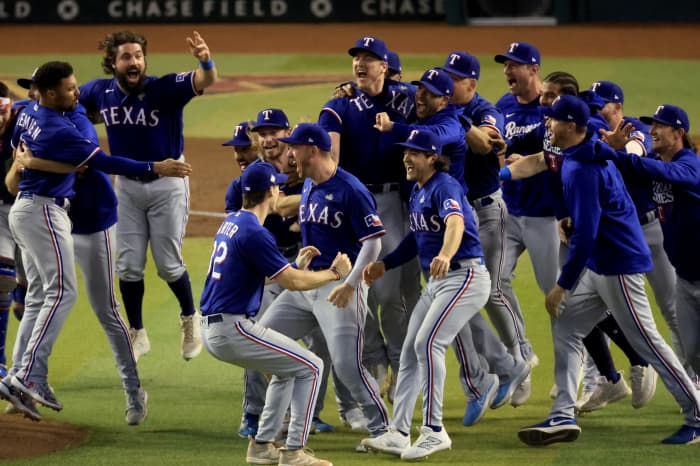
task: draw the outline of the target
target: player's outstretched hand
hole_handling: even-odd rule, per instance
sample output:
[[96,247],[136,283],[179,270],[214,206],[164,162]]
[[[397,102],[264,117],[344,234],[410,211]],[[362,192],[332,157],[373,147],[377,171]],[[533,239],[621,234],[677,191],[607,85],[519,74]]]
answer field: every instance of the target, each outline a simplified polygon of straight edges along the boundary
[[346,277],[350,272],[352,268],[352,264],[347,254],[342,253],[338,252],[332,264],[331,263],[331,268],[335,268],[336,271],[340,274],[340,278]]
[[192,37],[187,37],[186,41],[190,49],[191,54],[200,62],[206,62],[210,60],[211,56],[209,49],[203,38],[201,36],[197,31],[194,31]]
[[552,289],[547,295],[545,300],[545,304],[547,311],[553,319],[557,318],[560,310],[560,306],[563,301],[565,296],[566,290],[557,284]]
[[363,270],[363,280],[368,284],[366,285],[370,285],[375,281],[380,278],[385,274],[386,270],[385,265],[383,261],[375,261],[367,265]]
[[182,178],[191,174],[192,170],[191,165],[185,162],[178,161],[174,159],[170,158],[159,162],[154,162],[153,167],[154,172],[163,176],[174,177],[178,177]]
[[438,255],[433,258],[430,265],[430,275],[436,279],[440,279],[445,277],[449,271],[450,265],[450,258],[443,256]]
[[600,138],[611,146],[614,150],[620,150],[624,149],[627,143],[632,139],[630,136],[635,129],[633,125],[622,120],[616,128],[612,131],[606,131],[605,129],[599,128]]
[[301,249],[298,254],[295,260],[298,269],[305,270],[313,258],[321,254],[319,250],[314,246],[306,246]]
[[347,97],[351,98],[355,97],[356,92],[351,82],[344,82],[335,87],[332,96],[333,99],[341,99]]
[[499,157],[505,155],[507,148],[507,144],[505,140],[499,136],[491,136],[489,139],[489,143],[494,151],[495,149]]
[[376,115],[376,120],[374,128],[382,132],[388,132],[392,130],[394,125],[389,116],[387,112],[381,112]]
[[343,284],[338,285],[332,290],[328,296],[327,300],[339,308],[344,308],[348,306],[353,296],[355,289],[353,286],[346,283],[341,283]]

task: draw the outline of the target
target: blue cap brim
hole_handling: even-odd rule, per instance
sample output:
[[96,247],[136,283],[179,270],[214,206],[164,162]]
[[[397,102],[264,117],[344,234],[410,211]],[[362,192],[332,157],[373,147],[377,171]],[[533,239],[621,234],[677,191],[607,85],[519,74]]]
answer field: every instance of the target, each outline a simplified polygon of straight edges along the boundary
[[226,146],[243,147],[251,146],[253,144],[250,142],[245,142],[237,141],[234,139],[232,139],[224,143],[222,143],[222,146]]
[[474,77],[470,75],[457,70],[453,68],[448,65],[449,66],[444,66],[441,68],[451,74],[455,75],[462,78],[472,78]]
[[18,85],[23,88],[29,90],[34,81],[32,79],[28,78],[20,78],[16,80],[17,84]]
[[431,148],[426,148],[410,142],[402,142],[400,143],[393,143],[396,145],[428,153],[432,154],[436,154],[438,153]]
[[376,57],[380,60],[382,61],[386,61],[386,58],[379,55],[373,51],[367,48],[359,47],[353,47],[348,50],[348,54],[353,57],[360,51],[364,51],[369,53]]
[[510,60],[518,63],[525,64],[532,64],[525,60],[510,54],[501,54],[495,56],[494,59],[497,63],[505,63],[506,60]]
[[411,84],[417,85],[415,86],[421,85],[425,87],[432,93],[439,96],[445,96],[449,97],[450,95],[451,94],[446,94],[443,92],[439,90],[431,83],[424,81],[411,81]]

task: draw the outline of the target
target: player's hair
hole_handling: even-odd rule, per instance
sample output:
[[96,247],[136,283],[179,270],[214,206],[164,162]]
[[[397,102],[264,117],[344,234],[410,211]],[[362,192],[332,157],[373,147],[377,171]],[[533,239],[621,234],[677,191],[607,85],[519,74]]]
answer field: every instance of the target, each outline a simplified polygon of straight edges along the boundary
[[255,191],[243,193],[242,197],[243,201],[242,203],[242,207],[248,209],[252,208],[260,204],[264,201],[269,190],[264,191]]
[[577,79],[569,73],[564,71],[556,71],[548,74],[543,81],[560,85],[560,95],[570,95],[577,96],[579,93],[579,85]]
[[114,74],[113,64],[115,64],[118,47],[124,44],[133,43],[140,45],[145,57],[147,54],[147,41],[145,37],[137,33],[129,31],[121,31],[108,34],[98,45],[98,49],[104,51],[104,56],[101,64],[105,74],[112,75]]
[[44,64],[38,68],[34,76],[34,81],[40,93],[44,93],[48,90],[57,88],[63,79],[67,78],[74,74],[72,66],[68,62],[52,61]]
[[450,162],[450,158],[446,156],[442,155],[438,155],[433,165],[434,169],[438,172],[442,171],[443,172],[448,172],[449,170]]
[[10,91],[8,87],[4,82],[0,81],[0,97],[7,98],[11,97],[10,96]]
[[697,153],[697,147],[687,132],[684,132],[683,137],[682,135],[683,147],[691,150]]

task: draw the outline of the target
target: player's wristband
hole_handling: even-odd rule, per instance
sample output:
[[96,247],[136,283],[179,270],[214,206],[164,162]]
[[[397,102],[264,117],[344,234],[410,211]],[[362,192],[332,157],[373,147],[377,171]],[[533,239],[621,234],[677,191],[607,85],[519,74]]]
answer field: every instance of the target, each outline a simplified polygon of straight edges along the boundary
[[502,169],[501,167],[499,174],[499,178],[501,181],[508,182],[512,180],[512,174],[509,168],[507,167],[503,167]]
[[213,69],[214,65],[215,65],[213,59],[210,58],[208,61],[200,61],[199,64],[200,68],[206,71]]
[[336,267],[330,267],[329,269],[335,276],[335,281],[340,280],[341,276],[339,272]]

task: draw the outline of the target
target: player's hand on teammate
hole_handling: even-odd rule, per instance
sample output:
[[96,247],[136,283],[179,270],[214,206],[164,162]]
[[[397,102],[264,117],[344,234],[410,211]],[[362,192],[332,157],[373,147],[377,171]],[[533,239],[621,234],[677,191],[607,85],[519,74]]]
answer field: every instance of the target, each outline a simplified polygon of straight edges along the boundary
[[557,284],[550,291],[547,295],[545,299],[545,304],[547,311],[554,320],[559,317],[560,307],[565,297],[566,290]]
[[331,268],[334,268],[339,274],[341,278],[345,278],[350,272],[352,268],[352,264],[347,254],[342,253],[338,252],[331,265]]
[[443,278],[449,273],[451,259],[445,256],[438,255],[433,258],[430,265],[430,274],[432,278],[439,279]]
[[558,222],[558,230],[560,239],[564,244],[568,244],[571,235],[572,235],[574,228],[571,217],[567,217],[562,219]]
[[336,86],[333,92],[332,97],[334,99],[341,99],[347,97],[351,98],[355,97],[356,92],[354,87],[351,82],[345,82]]
[[299,252],[295,260],[298,269],[305,270],[313,259],[322,253],[314,246],[304,246]]
[[170,158],[163,161],[154,162],[153,167],[154,172],[162,176],[174,177],[178,177],[182,178],[191,174],[192,170],[191,165],[185,162],[178,161],[174,159]]
[[608,131],[604,129],[599,129],[600,138],[614,149],[617,150],[623,150],[628,142],[634,138],[629,137],[635,129],[633,125],[622,120],[616,128],[612,131]]
[[327,300],[334,305],[339,308],[343,308],[347,307],[350,303],[356,288],[346,283],[342,283],[334,288],[328,296]]
[[187,37],[186,41],[190,49],[191,54],[198,60],[201,62],[206,62],[211,59],[211,55],[208,47],[205,41],[197,31],[194,31],[192,37]]
[[376,120],[374,128],[382,132],[388,132],[392,130],[394,125],[389,116],[387,112],[381,112],[376,115]]
[[383,261],[377,261],[369,263],[364,269],[362,274],[363,279],[367,285],[371,285],[375,281],[380,278],[385,274],[386,270],[385,265]]

